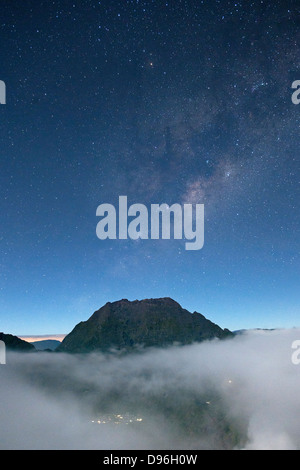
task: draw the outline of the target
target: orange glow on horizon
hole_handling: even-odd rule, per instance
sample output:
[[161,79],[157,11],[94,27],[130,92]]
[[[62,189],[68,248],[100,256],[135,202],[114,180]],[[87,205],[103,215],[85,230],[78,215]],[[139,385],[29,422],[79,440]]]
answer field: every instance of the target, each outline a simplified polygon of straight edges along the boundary
[[31,343],[32,342],[46,340],[55,340],[62,341],[66,335],[67,334],[55,334],[53,335],[47,335],[33,336],[35,335],[29,336],[18,336],[19,338],[23,340]]

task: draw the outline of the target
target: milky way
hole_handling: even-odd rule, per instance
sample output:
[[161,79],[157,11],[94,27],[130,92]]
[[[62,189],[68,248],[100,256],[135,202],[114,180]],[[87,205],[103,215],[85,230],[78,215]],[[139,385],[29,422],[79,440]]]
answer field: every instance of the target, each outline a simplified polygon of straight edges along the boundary
[[[14,0],[1,5],[1,58],[0,79],[6,83],[7,103],[0,106],[1,178],[1,253],[0,257],[1,329],[19,335],[66,333],[108,300],[169,296],[181,302],[185,308],[199,311],[222,325],[233,329],[248,326],[291,326],[298,324],[299,298],[297,291],[299,275],[299,107],[292,103],[292,82],[300,79],[299,60],[299,7],[295,1],[161,1],[90,1],[18,2]],[[96,236],[96,207],[103,203],[116,204],[119,195],[127,195],[130,203],[194,203],[205,204],[205,245],[197,255],[184,252],[183,241],[99,241]]]

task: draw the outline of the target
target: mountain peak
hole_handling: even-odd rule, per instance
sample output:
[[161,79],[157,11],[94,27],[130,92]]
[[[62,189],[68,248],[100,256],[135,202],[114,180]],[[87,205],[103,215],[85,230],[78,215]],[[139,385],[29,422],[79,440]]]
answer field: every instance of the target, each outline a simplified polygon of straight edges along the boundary
[[116,301],[112,302],[108,302],[104,305],[113,305],[132,304],[141,304],[139,305],[146,304],[163,304],[163,303],[167,304],[181,307],[179,303],[176,302],[176,301],[169,297],[163,297],[161,298],[148,298],[140,300],[136,299],[137,300],[130,301],[127,299],[123,299]]
[[56,351],[61,351],[79,353],[99,350],[108,351],[112,349],[125,350],[132,350],[138,346],[149,347],[162,347],[176,343],[183,344],[189,344],[215,338],[225,338],[232,335],[228,330],[224,330],[197,312],[191,313],[181,307],[179,303],[168,297],[129,301],[125,298],[114,302],[108,302],[98,310],[94,312],[88,320],[77,324],[73,330],[64,339]]

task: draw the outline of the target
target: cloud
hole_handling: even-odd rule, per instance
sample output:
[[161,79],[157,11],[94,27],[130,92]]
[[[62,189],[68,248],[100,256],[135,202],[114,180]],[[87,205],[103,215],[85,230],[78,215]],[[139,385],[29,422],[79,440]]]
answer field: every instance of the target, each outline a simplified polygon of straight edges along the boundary
[[300,449],[300,424],[298,418],[300,411],[299,389],[300,383],[299,366],[294,365],[291,360],[293,340],[300,338],[300,329],[248,332],[226,341],[215,341],[181,347],[176,346],[165,349],[153,349],[130,355],[111,354],[70,355],[57,353],[10,354],[6,365],[0,367],[0,410],[1,418],[0,449],[171,449],[187,448],[194,449]]

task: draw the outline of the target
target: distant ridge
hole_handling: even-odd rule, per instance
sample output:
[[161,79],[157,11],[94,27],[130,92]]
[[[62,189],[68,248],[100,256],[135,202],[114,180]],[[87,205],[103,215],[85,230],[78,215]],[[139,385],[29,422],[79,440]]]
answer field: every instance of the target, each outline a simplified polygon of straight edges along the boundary
[[271,332],[276,330],[278,328],[250,328],[248,329],[243,329],[235,330],[233,331],[234,335],[240,335],[249,333],[254,332]]
[[221,328],[207,319],[201,314],[196,312],[192,313],[182,308],[177,302],[170,298],[157,298],[131,301],[124,299],[111,303],[107,303],[93,314],[88,320],[78,323],[75,327],[64,339],[55,351],[74,353],[84,353],[98,350],[107,352],[111,349],[124,350],[131,350],[137,347],[161,347],[177,343],[184,345],[216,338],[223,339],[234,335],[229,330]]
[[31,342],[32,346],[33,344],[35,348],[40,351],[48,349],[54,351],[61,343],[60,341],[56,340],[52,340],[48,339],[50,340],[43,340],[35,341]]

